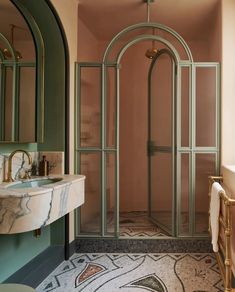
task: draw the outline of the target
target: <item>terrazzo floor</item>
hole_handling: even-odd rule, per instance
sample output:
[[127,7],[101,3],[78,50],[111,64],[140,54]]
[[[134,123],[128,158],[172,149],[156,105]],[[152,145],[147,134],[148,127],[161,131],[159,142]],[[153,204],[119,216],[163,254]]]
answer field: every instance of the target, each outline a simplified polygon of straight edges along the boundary
[[215,258],[213,254],[197,253],[177,253],[131,254],[77,254],[72,255],[69,261],[65,261],[52,272],[40,285],[36,290],[38,292],[46,292],[50,291],[63,292],[77,291],[88,292],[114,292],[118,291],[127,292],[153,291],[162,292],[223,292],[223,287],[222,282],[218,267]]

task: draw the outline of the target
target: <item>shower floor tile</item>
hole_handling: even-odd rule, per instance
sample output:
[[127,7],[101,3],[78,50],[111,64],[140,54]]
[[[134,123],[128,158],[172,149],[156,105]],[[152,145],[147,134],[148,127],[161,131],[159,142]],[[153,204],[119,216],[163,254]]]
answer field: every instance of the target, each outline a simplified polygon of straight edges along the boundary
[[169,234],[165,231],[160,228],[149,219],[147,215],[147,212],[141,211],[138,211],[134,212],[121,212],[120,215],[119,223],[120,233],[120,237],[129,238],[137,238],[141,237],[141,238],[169,236]]
[[[171,237],[171,235],[151,221],[146,211],[134,211],[130,212],[119,212],[119,232],[120,238],[152,238],[167,237]],[[208,213],[197,213],[196,216],[197,221],[196,225],[196,229],[199,234],[208,235]],[[86,232],[99,233],[100,230],[98,225],[100,221],[99,218],[93,218],[92,220],[83,225],[83,232],[86,233]],[[160,220],[165,226],[169,226],[171,223],[171,212],[158,212],[156,217],[160,218]],[[115,220],[113,212],[110,212],[107,217],[107,233],[113,234],[114,232]],[[188,214],[182,214],[181,221],[181,230],[182,234],[188,234],[189,230],[189,223]]]
[[223,285],[218,266],[216,262],[214,254],[199,253],[195,254],[191,253],[177,253],[131,254],[104,254],[97,253],[93,254],[75,254],[67,261],[65,261],[52,272],[36,289],[37,292],[46,292],[50,291],[61,292],[70,292],[74,291],[87,292],[112,292],[121,291],[125,292],[138,291],[182,292],[209,292],[223,292]]

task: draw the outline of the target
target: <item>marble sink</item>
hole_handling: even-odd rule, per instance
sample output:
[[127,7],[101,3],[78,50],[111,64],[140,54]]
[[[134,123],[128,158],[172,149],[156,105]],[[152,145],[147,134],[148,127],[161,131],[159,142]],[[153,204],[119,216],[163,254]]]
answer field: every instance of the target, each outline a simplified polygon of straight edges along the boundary
[[44,178],[29,180],[19,181],[6,187],[6,188],[10,189],[27,188],[38,187],[49,184],[53,184],[54,183],[62,180],[63,178],[58,177],[54,178],[42,177]]
[[81,175],[54,175],[47,177],[39,177],[27,180],[0,184],[0,234],[11,234],[25,232],[40,228],[52,223],[59,218],[70,212],[84,203],[84,188],[85,176]]

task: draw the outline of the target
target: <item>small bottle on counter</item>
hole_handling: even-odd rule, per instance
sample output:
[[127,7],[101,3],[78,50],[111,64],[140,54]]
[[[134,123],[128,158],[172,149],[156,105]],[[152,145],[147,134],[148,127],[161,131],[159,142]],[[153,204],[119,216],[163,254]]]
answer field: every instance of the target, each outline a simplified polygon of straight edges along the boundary
[[47,156],[43,155],[42,159],[39,163],[39,176],[45,176],[49,175],[49,163],[46,159],[46,157]]

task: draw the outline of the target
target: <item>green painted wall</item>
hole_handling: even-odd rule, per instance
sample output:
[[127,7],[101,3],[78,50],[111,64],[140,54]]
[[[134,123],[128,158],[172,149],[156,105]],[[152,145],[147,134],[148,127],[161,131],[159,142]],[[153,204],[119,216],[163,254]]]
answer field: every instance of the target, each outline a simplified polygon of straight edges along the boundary
[[[35,1],[29,0],[11,0],[16,5],[23,5],[26,9],[34,18],[42,34],[45,45],[45,128],[44,143],[22,144],[0,144],[0,153],[8,153],[16,149],[23,149],[31,151],[64,151],[65,146],[65,57],[62,37],[57,23],[53,14],[48,5],[46,0],[39,0]],[[44,229],[40,238],[34,238],[32,232],[15,235],[0,235],[0,282],[2,282],[52,244],[59,244],[63,243],[64,235],[64,220],[60,219]]]
[[59,219],[52,224],[51,223],[50,229],[51,227],[51,245],[60,245],[64,243],[65,235],[65,231],[64,233],[65,227],[65,222],[64,217],[63,217]]
[[50,227],[47,227],[42,230],[42,236],[38,238],[33,237],[33,232],[29,232],[15,235],[0,235],[0,282],[4,281],[11,275],[48,247],[50,244]]
[[5,143],[0,143],[0,153],[9,153],[17,149],[22,149],[32,152],[37,151],[37,143],[22,144],[12,143],[13,144]]

